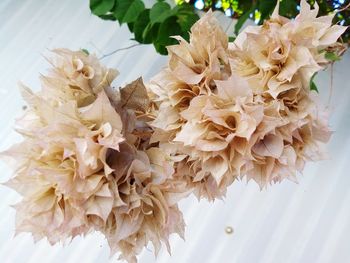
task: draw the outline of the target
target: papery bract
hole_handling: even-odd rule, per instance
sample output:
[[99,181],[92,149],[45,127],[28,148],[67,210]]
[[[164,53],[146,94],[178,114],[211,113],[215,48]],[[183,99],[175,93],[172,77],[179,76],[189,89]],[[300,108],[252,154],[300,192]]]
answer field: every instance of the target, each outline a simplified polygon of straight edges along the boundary
[[36,94],[22,84],[22,94],[29,107],[25,114],[17,122],[17,131],[23,135],[24,141],[1,153],[15,161],[15,176],[6,184],[23,195],[23,200],[16,205],[16,232],[30,232],[36,241],[46,237],[51,245],[96,230],[105,234],[111,248],[111,254],[120,253],[120,257],[130,262],[136,262],[136,257],[151,240],[157,253],[164,242],[170,252],[169,235],[176,232],[183,237],[184,225],[182,215],[177,206],[178,201],[190,193],[186,183],[175,176],[174,161],[169,154],[149,144],[152,130],[147,124],[147,112],[150,105],[148,96],[141,79],[134,82],[119,91],[115,91],[109,86],[116,74],[115,70],[108,69],[100,65],[96,57],[82,53],[65,50],[55,50],[58,55],[55,59],[51,59],[53,67],[49,76],[42,76],[42,89]]
[[[158,104],[159,110],[152,124],[156,129],[151,141],[160,141],[162,146],[172,150],[171,155],[187,155],[178,164],[177,169],[198,196],[213,199],[224,195],[227,187],[237,178],[245,176],[249,179],[253,179],[262,187],[272,182],[278,182],[285,178],[295,180],[296,172],[301,172],[307,160],[323,159],[322,145],[328,141],[331,134],[328,127],[326,117],[309,87],[311,77],[323,68],[327,61],[323,58],[324,51],[333,46],[346,28],[331,24],[332,16],[328,16],[317,18],[317,4],[313,11],[306,1],[302,1],[300,15],[293,21],[278,15],[278,4],[271,18],[261,26],[249,26],[237,37],[234,43],[227,44],[227,37],[211,13],[207,14],[193,26],[189,44],[181,39],[179,44],[169,47],[169,66],[153,78],[148,86]],[[206,50],[210,50],[210,55],[206,55]]]

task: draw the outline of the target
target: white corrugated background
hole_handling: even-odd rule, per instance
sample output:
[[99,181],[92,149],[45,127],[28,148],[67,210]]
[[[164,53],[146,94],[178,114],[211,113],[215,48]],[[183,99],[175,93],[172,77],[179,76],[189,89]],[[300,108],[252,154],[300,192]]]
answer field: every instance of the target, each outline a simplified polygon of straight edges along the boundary
[[[187,224],[186,243],[175,235],[171,241],[173,250],[171,257],[163,250],[156,260],[151,251],[145,249],[140,258],[140,262],[177,263],[272,263],[318,262],[343,263],[350,262],[350,123],[350,56],[349,51],[344,59],[334,67],[334,89],[332,99],[332,113],[331,126],[335,132],[329,146],[331,156],[330,160],[308,165],[299,180],[299,185],[287,181],[261,192],[255,183],[237,182],[229,188],[226,200],[209,204],[205,201],[197,202],[193,197],[181,203]],[[119,27],[115,23],[102,21],[90,14],[87,0],[0,0],[0,150],[3,150],[20,138],[13,131],[14,118],[21,114],[23,104],[16,86],[18,79],[35,88],[39,88],[38,74],[45,71],[48,65],[42,55],[48,53],[48,49],[59,47],[67,47],[72,49],[85,48],[100,55],[131,44],[129,30],[125,27]],[[58,245],[51,247],[44,240],[34,244],[29,234],[24,234],[14,237],[14,210],[8,206],[19,200],[19,195],[0,185],[0,263],[37,263],[65,262],[70,263],[117,262],[116,257],[109,261],[109,250],[103,237],[98,233],[91,235],[84,239],[78,238],[66,246]],[[131,81],[141,75],[147,80],[165,64],[167,59],[156,54],[151,46],[139,46],[104,59],[107,65],[118,68],[121,73],[115,85],[120,85]],[[327,102],[329,89],[329,73],[324,72],[317,79],[323,97]],[[0,162],[0,181],[5,182],[12,172]],[[226,226],[234,227],[234,234],[230,235],[225,233]]]

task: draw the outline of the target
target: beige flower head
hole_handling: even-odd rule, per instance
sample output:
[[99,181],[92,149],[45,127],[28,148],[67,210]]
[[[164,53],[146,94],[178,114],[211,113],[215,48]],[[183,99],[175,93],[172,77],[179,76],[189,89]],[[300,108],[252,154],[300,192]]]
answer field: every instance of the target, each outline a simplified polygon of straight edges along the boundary
[[323,144],[329,140],[330,132],[328,127],[326,114],[322,113],[322,107],[317,102],[316,95],[310,91],[310,82],[312,77],[325,66],[324,51],[337,45],[336,41],[344,31],[345,27],[331,24],[333,16],[317,17],[318,9],[316,2],[314,10],[303,0],[300,13],[293,21],[278,15],[278,4],[270,20],[265,21],[264,25],[257,27],[247,27],[239,36],[230,48],[230,61],[232,72],[236,73],[245,78],[254,91],[256,101],[264,107],[264,116],[260,124],[252,135],[247,148],[250,156],[246,161],[243,171],[250,178],[254,179],[262,187],[271,182],[277,182],[285,178],[295,180],[296,171],[302,171],[305,161],[321,159],[325,156],[321,150]]
[[176,232],[183,237],[184,227],[182,215],[177,206],[177,202],[190,193],[186,183],[175,175],[174,158],[167,153],[151,145],[150,140],[152,129],[146,123],[150,104],[145,87],[140,79],[118,91],[113,91],[109,85],[112,71],[101,66],[96,59],[79,52],[60,50],[59,55],[54,61],[49,83],[44,81],[42,90],[35,94],[28,88],[22,85],[22,95],[30,107],[17,122],[17,130],[25,139],[2,154],[15,161],[15,175],[7,184],[23,196],[22,201],[16,205],[16,232],[30,232],[36,241],[46,237],[51,244],[71,239],[78,235],[84,235],[94,230],[102,232],[106,237],[110,245],[112,254],[121,253],[121,257],[129,262],[136,262],[136,256],[150,241],[154,244],[156,254],[164,242],[170,252],[169,235]]
[[[194,191],[198,197],[205,197],[211,200],[224,195],[227,187],[237,178],[246,177],[254,180],[262,187],[285,178],[295,180],[296,172],[301,172],[306,161],[325,158],[321,146],[328,141],[330,136],[326,115],[317,101],[317,96],[310,91],[309,85],[311,77],[323,68],[324,62],[319,56],[325,49],[333,45],[344,30],[344,27],[331,26],[329,17],[317,18],[317,11],[311,9],[303,0],[301,14],[293,21],[278,15],[278,5],[272,17],[261,26],[247,27],[227,49],[222,36],[205,40],[211,32],[223,32],[210,14],[205,16],[193,26],[189,44],[183,42],[171,47],[169,65],[159,75],[152,79],[148,87],[154,93],[159,109],[152,124],[156,129],[151,141],[158,141],[174,156],[187,156],[179,161],[176,167],[177,171]],[[181,50],[181,54],[194,54],[193,46],[199,45],[197,57],[208,57],[198,54],[207,54],[201,50],[211,50],[214,57],[220,54],[219,58],[221,70],[211,74],[216,67],[212,67],[210,61],[203,65],[202,60],[192,60],[190,64],[173,63],[182,59],[196,56],[174,55],[173,50]],[[179,73],[178,68],[192,69],[196,74]],[[304,28],[312,28],[313,34],[309,35],[302,33]],[[319,23],[323,23],[323,28],[320,32]]]
[[108,69],[101,64],[95,55],[88,55],[82,51],[73,51],[66,49],[56,49],[52,51],[57,56],[47,59],[53,66],[48,75],[41,77],[43,95],[49,99],[55,101],[76,100],[79,107],[87,105],[91,103],[95,100],[97,94],[104,89],[108,88],[111,84],[114,78],[118,75],[118,71],[113,69]]
[[302,86],[307,88],[312,76],[323,68],[322,66],[327,62],[324,56],[326,50],[337,44],[337,40],[346,29],[346,27],[332,24],[333,15],[317,17],[318,9],[317,3],[315,3],[315,8],[311,9],[308,3],[304,0],[302,0],[300,14],[293,20],[278,16],[279,2],[270,20],[266,20],[262,26],[248,26],[236,39],[233,45],[230,46],[230,62],[232,71],[246,78],[257,93],[266,93],[276,99],[280,94],[292,89],[300,89]]
[[129,262],[136,262],[136,255],[151,241],[157,254],[162,243],[166,244],[170,252],[169,237],[171,233],[178,233],[182,238],[184,231],[184,223],[182,218],[182,214],[178,208],[177,203],[180,199],[187,195],[188,191],[183,181],[177,181],[173,176],[174,171],[173,164],[169,162],[170,156],[167,157],[163,151],[158,148],[150,148],[146,151],[140,151],[127,144],[122,144],[121,150],[113,152],[109,160],[113,165],[114,171],[113,178],[110,182],[110,188],[113,189],[114,200],[114,204],[108,217],[105,223],[98,219],[96,222],[97,228],[105,234],[111,248],[113,254],[117,252],[121,252],[120,258],[126,259]]
[[[249,106],[253,101],[253,92],[246,81],[236,75],[232,75],[228,62],[227,37],[210,12],[197,22],[192,29],[190,43],[182,41],[177,45],[169,47],[170,55],[169,66],[158,75],[152,79],[148,87],[159,103],[159,110],[152,125],[156,130],[152,137],[152,141],[161,143],[173,156],[186,156],[177,164],[177,173],[183,175],[184,179],[195,192],[198,197],[207,197],[210,201],[225,194],[227,186],[231,184],[237,175],[238,160],[231,151],[233,142],[251,138],[251,134],[260,121],[263,109],[260,105]],[[191,63],[182,63],[184,58],[191,58]],[[184,72],[192,72],[189,76]]]
[[[121,120],[116,111],[112,108],[104,91],[100,92],[96,100],[86,108],[78,108],[75,101],[68,102],[57,107],[53,106],[43,98],[33,93],[23,86],[23,93],[30,108],[24,116],[18,120],[18,130],[25,138],[23,142],[12,147],[4,153],[17,161],[16,175],[7,184],[23,195],[23,201],[16,206],[17,214],[16,232],[31,232],[36,240],[47,237],[51,244],[81,234],[85,234],[91,228],[87,219],[93,208],[89,200],[98,198],[103,190],[105,199],[113,200],[111,196],[107,196],[108,189],[106,189],[107,178],[114,170],[106,163],[110,150],[119,150],[119,144],[125,140],[121,134],[122,126]],[[108,212],[102,209],[99,215],[103,220]]]

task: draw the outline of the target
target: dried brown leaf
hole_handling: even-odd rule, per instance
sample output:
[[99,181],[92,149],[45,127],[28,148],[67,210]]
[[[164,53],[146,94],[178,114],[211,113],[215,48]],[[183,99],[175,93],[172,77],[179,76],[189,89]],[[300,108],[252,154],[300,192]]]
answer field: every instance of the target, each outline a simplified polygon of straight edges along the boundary
[[131,109],[145,112],[148,108],[150,102],[148,96],[147,91],[143,82],[142,77],[140,77],[120,90],[120,95],[121,101],[120,103],[122,108]]

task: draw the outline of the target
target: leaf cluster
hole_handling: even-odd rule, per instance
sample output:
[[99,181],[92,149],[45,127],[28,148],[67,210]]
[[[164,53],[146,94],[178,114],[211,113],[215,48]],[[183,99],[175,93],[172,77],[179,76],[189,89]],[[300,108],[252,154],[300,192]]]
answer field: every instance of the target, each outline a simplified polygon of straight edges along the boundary
[[142,44],[153,44],[158,53],[163,54],[167,54],[166,46],[177,43],[177,41],[170,36],[180,35],[185,39],[189,40],[189,31],[191,27],[199,18],[195,12],[193,6],[188,4],[178,5],[172,8],[170,5],[163,0],[159,0],[150,8],[146,8],[142,0],[90,0],[90,8],[93,14],[105,20],[118,21],[119,25],[127,24],[128,28],[134,35],[133,39]]

